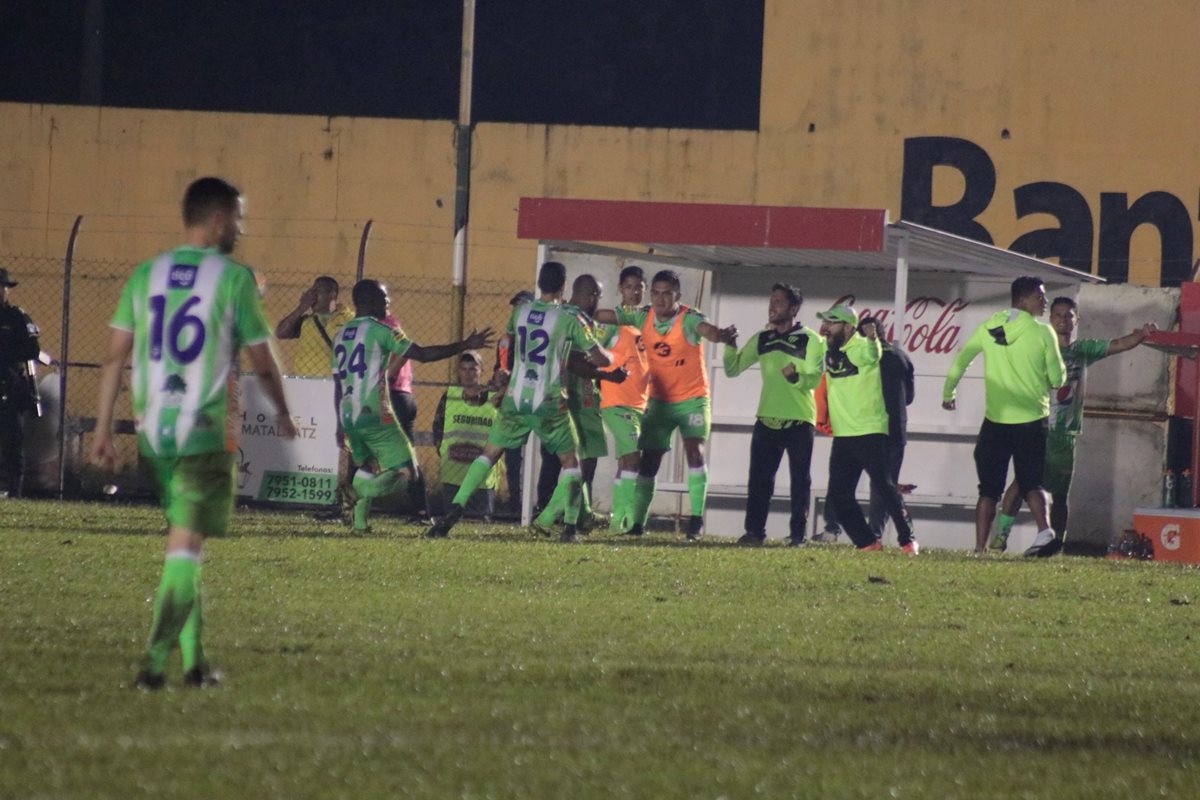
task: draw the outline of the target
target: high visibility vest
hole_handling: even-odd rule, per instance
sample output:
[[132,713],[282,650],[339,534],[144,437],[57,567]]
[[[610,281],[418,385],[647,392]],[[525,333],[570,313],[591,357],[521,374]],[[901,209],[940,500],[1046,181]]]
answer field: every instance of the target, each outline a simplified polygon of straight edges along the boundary
[[661,334],[656,330],[654,310],[648,310],[642,330],[643,342],[649,364],[650,386],[650,396],[660,401],[673,403],[695,398],[709,396],[709,386],[702,341],[695,344],[688,342],[683,331],[683,320],[688,308],[681,305],[666,334]]
[[[447,388],[443,437],[439,450],[441,461],[440,477],[443,484],[462,485],[471,464],[482,453],[492,427],[498,415],[498,409],[489,402],[474,406],[463,398],[463,386]],[[496,489],[499,479],[499,469],[494,465],[480,488]]]
[[648,362],[640,331],[633,326],[622,326],[618,331],[618,336],[611,348],[613,363],[607,372],[624,366],[628,372],[628,378],[620,384],[604,381],[600,381],[601,408],[618,407],[627,407],[646,410],[649,386]]

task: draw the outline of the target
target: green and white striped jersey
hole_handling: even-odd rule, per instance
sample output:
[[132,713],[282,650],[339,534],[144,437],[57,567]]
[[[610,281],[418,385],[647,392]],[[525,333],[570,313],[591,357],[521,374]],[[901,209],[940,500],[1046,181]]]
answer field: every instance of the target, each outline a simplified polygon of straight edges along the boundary
[[124,288],[110,326],[134,333],[132,403],[143,455],[170,457],[230,451],[236,447],[236,426],[230,418],[229,395],[239,348],[267,341],[271,334],[261,303],[253,271],[212,249],[182,246],[137,266]]
[[527,414],[535,412],[545,401],[560,402],[565,396],[563,377],[571,350],[588,351],[597,344],[588,329],[587,322],[578,307],[536,300],[516,307],[510,317],[507,329],[513,343],[513,367],[509,382],[507,395],[516,406],[519,413]]
[[413,344],[400,328],[393,329],[379,319],[367,316],[359,316],[346,323],[335,337],[331,368],[334,375],[341,383],[340,419],[344,429],[396,423],[390,398],[387,368],[392,354],[402,358]]

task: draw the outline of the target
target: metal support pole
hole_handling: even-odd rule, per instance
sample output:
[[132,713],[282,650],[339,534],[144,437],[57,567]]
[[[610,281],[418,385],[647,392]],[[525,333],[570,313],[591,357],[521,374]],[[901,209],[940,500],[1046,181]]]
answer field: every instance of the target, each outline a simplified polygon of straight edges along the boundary
[[373,225],[373,219],[368,219],[365,224],[361,235],[356,268],[356,283],[362,280],[364,276],[367,248],[369,239]]
[[455,222],[453,269],[452,339],[463,339],[465,332],[465,298],[467,274],[467,257],[472,137],[471,110],[471,95],[473,79],[473,52],[475,9],[475,0],[464,0],[463,9],[459,111],[455,134],[456,161]]
[[907,232],[902,232],[900,236],[896,266],[895,303],[893,317],[894,321],[892,341],[903,341],[906,318],[906,312],[908,289],[909,238]]
[[65,492],[66,462],[65,460],[67,432],[66,425],[68,397],[68,369],[70,349],[70,316],[73,262],[76,243],[84,216],[79,214],[74,222],[68,241],[64,265],[62,317],[61,322],[61,342],[59,358],[59,402],[58,417],[59,439],[58,456],[59,460],[58,499],[63,499]]

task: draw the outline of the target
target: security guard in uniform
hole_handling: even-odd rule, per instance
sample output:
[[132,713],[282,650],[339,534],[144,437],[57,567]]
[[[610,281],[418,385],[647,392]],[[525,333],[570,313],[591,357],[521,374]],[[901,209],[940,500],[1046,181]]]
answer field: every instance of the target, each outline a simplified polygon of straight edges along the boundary
[[20,497],[23,492],[23,458],[24,414],[36,410],[36,383],[30,363],[40,355],[39,329],[29,316],[20,308],[8,302],[9,290],[19,284],[11,279],[7,269],[0,267],[0,464],[4,477],[0,491],[7,491],[8,497]]
[[[433,424],[433,433],[441,461],[440,476],[443,487],[444,505],[448,506],[465,478],[468,468],[482,452],[498,413],[496,406],[489,402],[487,387],[480,384],[483,365],[481,356],[476,351],[466,351],[460,355],[458,364],[459,386],[449,387],[439,403]],[[468,505],[466,513],[490,520],[494,513],[495,491],[499,483],[499,466],[494,466]]]

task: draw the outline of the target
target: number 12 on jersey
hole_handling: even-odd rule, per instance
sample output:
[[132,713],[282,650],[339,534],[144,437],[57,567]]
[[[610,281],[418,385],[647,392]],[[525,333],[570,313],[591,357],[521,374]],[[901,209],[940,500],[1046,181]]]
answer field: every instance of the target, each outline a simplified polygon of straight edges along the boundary
[[546,363],[545,351],[549,344],[550,336],[548,332],[541,328],[536,327],[532,328],[523,325],[518,327],[518,350],[522,361],[527,361],[533,364],[542,365]]

